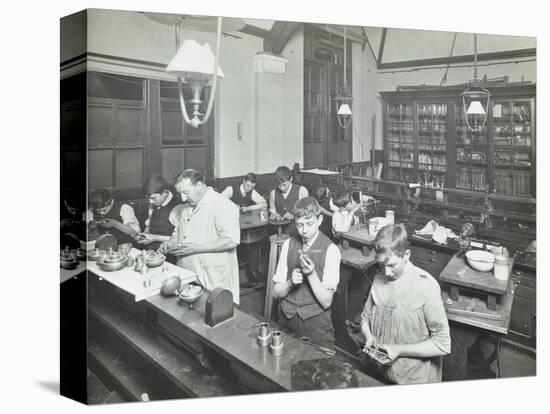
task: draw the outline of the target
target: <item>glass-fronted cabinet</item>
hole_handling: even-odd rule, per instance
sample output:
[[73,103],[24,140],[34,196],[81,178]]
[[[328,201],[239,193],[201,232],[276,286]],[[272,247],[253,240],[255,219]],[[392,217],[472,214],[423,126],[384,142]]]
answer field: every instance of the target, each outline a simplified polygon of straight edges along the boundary
[[460,97],[463,87],[452,87],[437,89],[414,89],[380,93],[385,100],[384,111],[385,178],[394,181],[412,182],[435,187],[443,186],[454,188],[512,196],[536,196],[535,169],[536,160],[535,147],[535,107],[536,85],[531,83],[517,86],[502,86],[490,88],[491,94],[490,109],[485,127],[480,131],[475,132],[468,129],[465,119],[463,105]]
[[468,129],[465,119],[463,106],[459,104],[455,104],[456,161],[456,188],[478,191],[488,191],[488,124],[480,131],[474,132]]
[[533,167],[532,116],[532,104],[530,100],[495,100],[493,104],[493,134],[494,156],[493,165],[494,169],[493,186],[495,193],[511,195],[529,195],[531,191],[531,171]]
[[396,104],[388,106],[386,138],[388,151],[387,157],[388,175],[388,180],[399,181],[414,181],[415,176],[414,161],[414,121],[413,104]]
[[433,186],[438,187],[446,185],[447,169],[447,104],[422,103],[417,105],[417,140],[418,162],[418,180],[422,183],[433,183]]

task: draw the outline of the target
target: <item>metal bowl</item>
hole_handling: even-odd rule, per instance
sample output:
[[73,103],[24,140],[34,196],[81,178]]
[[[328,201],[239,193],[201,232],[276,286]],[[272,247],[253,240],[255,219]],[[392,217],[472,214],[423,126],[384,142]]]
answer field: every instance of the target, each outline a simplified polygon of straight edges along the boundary
[[121,269],[125,267],[128,259],[128,256],[122,254],[118,252],[109,251],[109,253],[105,256],[98,258],[97,262],[100,268],[105,271],[115,271]]
[[480,250],[471,250],[466,253],[466,258],[470,266],[476,270],[482,272],[488,272],[492,270],[494,266],[494,261],[495,255],[491,252]]
[[116,271],[126,267],[127,257],[124,257],[124,259],[119,261],[107,261],[108,258],[103,259],[105,260],[98,261],[98,264],[101,269],[101,270],[108,271]]
[[90,251],[87,256],[87,259],[90,261],[95,261],[99,259],[100,257],[105,255],[107,251],[103,250],[96,249],[91,251]]
[[151,252],[145,255],[145,262],[148,267],[152,268],[160,266],[164,263],[166,258],[163,254],[155,252]]
[[78,248],[80,249],[77,249],[71,250],[71,253],[76,256],[79,261],[84,261],[86,258],[86,252],[82,249]]
[[60,267],[68,270],[76,268],[78,264],[78,261],[74,256],[65,254],[61,254],[60,259]]
[[191,304],[195,302],[199,299],[203,292],[203,287],[195,284],[186,284],[180,289],[179,298],[186,303]]

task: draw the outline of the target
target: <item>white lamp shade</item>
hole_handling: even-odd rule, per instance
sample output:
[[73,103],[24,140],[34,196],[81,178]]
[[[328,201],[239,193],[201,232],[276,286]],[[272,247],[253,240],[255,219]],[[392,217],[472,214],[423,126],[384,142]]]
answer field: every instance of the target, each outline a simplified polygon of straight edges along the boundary
[[[184,41],[176,54],[172,59],[166,68],[166,72],[179,76],[184,78],[192,73],[211,75],[214,73],[215,58],[208,44],[206,43],[201,45],[194,40],[189,39]],[[217,75],[220,77],[225,77],[221,68],[218,64]]]
[[342,104],[338,110],[337,114],[340,115],[347,115],[351,116],[352,114],[351,110],[348,104]]
[[485,115],[486,113],[480,101],[476,100],[472,101],[468,107],[467,111],[467,115]]

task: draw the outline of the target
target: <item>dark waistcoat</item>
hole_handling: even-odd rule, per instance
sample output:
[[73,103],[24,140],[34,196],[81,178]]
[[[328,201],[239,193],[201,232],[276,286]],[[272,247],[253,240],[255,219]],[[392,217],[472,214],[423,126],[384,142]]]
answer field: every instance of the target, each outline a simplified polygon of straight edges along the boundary
[[154,206],[152,208],[152,212],[150,217],[149,226],[149,232],[152,234],[167,236],[171,236],[174,230],[174,226],[172,224],[169,220],[170,213],[175,206],[182,203],[181,198],[173,195],[172,199],[166,206],[162,206],[158,207]]
[[275,205],[276,211],[280,216],[284,216],[285,213],[288,212],[292,213],[295,204],[299,198],[299,193],[301,186],[293,183],[291,189],[286,199],[283,196],[281,191],[277,187],[275,190]]
[[249,205],[255,204],[254,203],[251,196],[252,196],[252,190],[249,192],[243,197],[241,193],[240,184],[236,184],[238,185],[233,185],[232,188],[233,194],[231,200],[236,204],[241,207],[245,206],[246,207],[251,206]]
[[[304,282],[292,289],[286,297],[281,300],[281,309],[287,318],[291,318],[297,314],[300,318],[304,320],[328,311],[323,309],[315,297],[311,288],[305,276],[304,277]],[[310,257],[315,264],[315,269],[320,280],[323,281],[323,273],[327,251],[332,242],[327,236],[320,232],[310,249],[311,253],[303,252]],[[300,236],[295,236],[290,239],[287,260],[288,271],[287,280],[291,279],[292,269],[299,267],[299,251],[304,247]]]

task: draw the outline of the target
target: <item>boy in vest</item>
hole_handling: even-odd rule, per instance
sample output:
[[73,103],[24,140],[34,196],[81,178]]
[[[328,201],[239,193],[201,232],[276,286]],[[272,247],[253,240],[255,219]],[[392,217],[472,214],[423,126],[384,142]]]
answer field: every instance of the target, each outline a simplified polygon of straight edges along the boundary
[[[292,211],[295,204],[298,200],[309,196],[308,190],[303,186],[292,183],[293,179],[291,171],[287,166],[279,166],[275,172],[275,179],[277,183],[277,187],[271,191],[269,199],[270,208],[269,211],[271,220],[293,220],[294,218]],[[290,223],[283,231],[292,236],[297,233],[294,223]]]
[[267,203],[264,197],[261,196],[255,189],[257,182],[257,177],[255,173],[249,172],[243,179],[242,183],[226,187],[221,194],[231,200],[240,207],[240,212],[243,213],[267,207]]
[[99,189],[91,192],[88,201],[90,208],[87,213],[87,222],[93,220],[97,222],[100,233],[103,234],[108,232],[116,237],[119,244],[126,243],[135,243],[134,237],[140,232],[140,227],[139,222],[135,215],[134,209],[130,205],[122,203],[116,203],[110,191],[106,189]]
[[147,246],[148,249],[156,250],[162,242],[170,240],[176,224],[170,221],[172,211],[176,206],[182,204],[182,199],[172,191],[171,187],[162,176],[156,175],[150,178],[147,189],[147,195],[150,205],[148,212],[148,217],[145,222],[145,231],[138,236],[138,243]]
[[325,234],[319,231],[323,218],[318,202],[313,197],[306,197],[296,202],[293,212],[298,234],[285,241],[282,248],[276,272],[273,278],[274,285],[273,296],[280,299],[279,310],[279,325],[290,329],[300,336],[310,337],[313,343],[334,349],[334,331],[331,318],[331,306],[334,294],[339,283],[340,251]]

